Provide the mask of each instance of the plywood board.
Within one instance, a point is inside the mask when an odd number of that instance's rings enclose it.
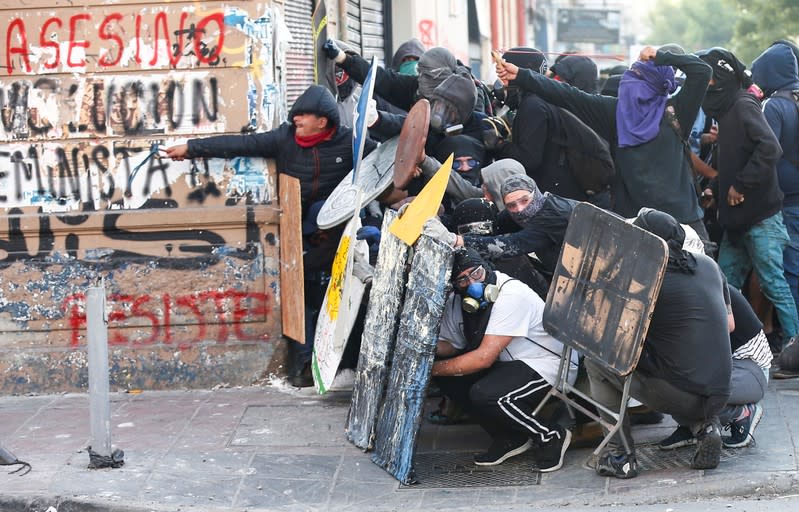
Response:
[[[284,174],[279,174],[279,193],[281,210],[280,227],[280,288],[281,316],[284,335],[300,343],[305,343],[304,275],[302,252],[300,183],[298,179]]]

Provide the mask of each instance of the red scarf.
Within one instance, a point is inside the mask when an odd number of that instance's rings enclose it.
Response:
[[[295,132],[295,141],[299,146],[303,148],[307,148],[312,147],[324,141],[331,139],[335,133],[335,127],[332,127],[317,134],[305,137],[298,136]]]

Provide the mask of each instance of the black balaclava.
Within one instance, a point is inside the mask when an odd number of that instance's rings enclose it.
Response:
[[[443,132],[447,127],[459,124],[463,125],[468,121],[473,112],[477,96],[477,92],[474,82],[470,79],[460,75],[454,74],[444,80],[428,97],[431,103],[430,126],[438,132]]]
[[[685,238],[685,231],[675,218],[664,212],[649,208],[642,208],[633,224],[652,233],[666,241],[669,253],[667,266],[667,270],[691,274],[695,272],[697,264],[695,256],[689,252],[682,250]]]
[[[545,74],[548,68],[548,62],[546,56],[540,51],[534,48],[528,47],[515,47],[503,52],[502,59],[521,68],[525,68],[541,74]],[[518,87],[512,85],[507,87],[505,103],[510,109],[515,110],[518,106],[520,99],[520,93]]]
[[[451,277],[452,282],[467,269],[483,265],[486,272],[486,276],[483,282],[487,284],[496,284],[496,276],[492,266],[486,261],[482,257],[475,249],[463,247],[458,249],[454,252],[454,256]],[[457,293],[459,288],[455,287]]]
[[[355,87],[355,82],[344,69],[336,65],[335,68],[335,80],[337,88],[338,96],[339,101],[345,101],[351,94]]]
[[[453,223],[456,227],[457,233],[461,235],[467,235],[488,236],[493,235],[496,231],[496,223],[498,212],[496,205],[492,202],[484,198],[471,198],[461,201],[455,208],[453,214]]]
[[[746,66],[729,51],[723,48],[716,47],[698,53],[699,58],[710,65],[713,71],[714,84],[708,87],[702,106],[703,110],[710,116],[719,119],[728,111],[735,101],[741,89],[745,89],[751,85],[751,79],[744,73]]]
[[[564,82],[590,94],[595,94],[597,90],[597,66],[590,58],[578,55],[565,55],[552,66],[551,71]]]
[[[608,77],[603,86],[600,92],[601,95],[609,96],[618,97],[619,84],[623,75],[619,74],[620,75],[612,75]]]
[[[460,157],[470,157],[479,161],[480,165],[476,166],[465,172],[461,171],[457,171],[461,177],[463,177],[473,185],[478,187],[481,183],[481,177],[480,173],[482,164],[486,161],[486,155],[484,145],[476,139],[467,135],[456,135],[445,137],[436,147],[434,157],[443,163],[449,156],[452,152],[455,158]]]

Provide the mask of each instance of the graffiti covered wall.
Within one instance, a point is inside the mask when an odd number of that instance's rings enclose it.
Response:
[[[276,179],[270,162],[251,158],[172,161],[164,157],[162,149],[196,136],[272,129],[286,114],[281,41],[288,41],[279,7],[267,2],[126,2],[87,0],[74,2],[27,0],[16,10],[0,10],[0,115],[0,339],[0,394],[87,389],[85,291],[102,277],[107,291],[112,387],[149,388],[199,387],[253,382],[266,367],[280,332],[279,242]]]

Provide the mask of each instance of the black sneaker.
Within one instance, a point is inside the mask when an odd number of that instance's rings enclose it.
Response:
[[[533,445],[532,440],[527,437],[522,439],[500,439],[493,442],[486,452],[475,455],[474,459],[475,465],[488,466],[497,465],[512,457],[528,451]]]
[[[303,363],[302,369],[296,374],[291,376],[289,380],[292,386],[301,388],[310,387],[314,385],[311,367],[311,362]]]
[[[686,426],[679,425],[671,435],[661,441],[658,445],[661,450],[670,450],[690,445],[696,444],[696,439],[690,429]]]
[[[563,464],[565,453],[571,442],[572,435],[570,431],[561,426],[554,427],[558,432],[558,436],[548,442],[538,446],[535,457],[536,461],[535,470],[539,472],[544,473],[555,471],[561,468]]]
[[[722,439],[723,446],[730,448],[735,448],[744,447],[750,444],[753,439],[752,433],[762,417],[763,413],[763,407],[759,404],[747,404],[742,407],[747,409],[748,413],[745,417],[739,420],[732,420],[729,424],[731,435]]]
[[[720,461],[722,442],[718,418],[714,419],[705,423],[696,435],[697,443],[697,449],[693,457],[691,465],[692,469],[715,469],[718,465]]]
[[[596,472],[601,476],[610,476],[622,479],[627,479],[637,477],[637,461],[634,454],[628,454],[614,455],[610,453],[606,453],[599,458],[596,467]]]

